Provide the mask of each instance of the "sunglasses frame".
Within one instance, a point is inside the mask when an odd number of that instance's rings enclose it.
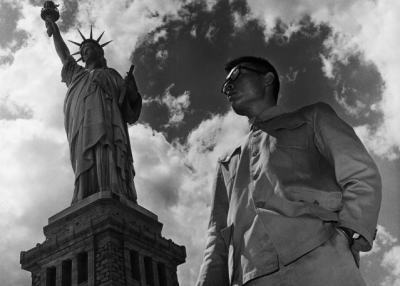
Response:
[[[262,72],[262,71],[240,65],[231,70],[222,86],[221,91],[221,93],[228,95],[225,89],[228,82],[229,81],[234,81],[238,78],[241,73],[240,72],[241,69],[252,71],[259,74],[266,74],[266,72]],[[234,73],[237,71],[238,71],[236,74]]]

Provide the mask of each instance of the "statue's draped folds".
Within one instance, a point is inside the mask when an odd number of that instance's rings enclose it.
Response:
[[[133,161],[127,127],[127,123],[134,123],[138,118],[140,114],[142,103],[140,95],[134,106],[130,105],[127,93],[119,107],[120,98],[126,90],[124,86],[124,81],[117,71],[107,67],[91,70],[81,67],[71,55],[64,65],[62,71],[62,81],[66,83],[68,88],[64,104],[65,127],[70,147],[70,156],[73,169],[75,173],[75,188],[72,203],[73,204],[94,193],[101,191],[110,191],[124,196],[132,201],[136,201],[137,197],[133,179],[134,175]]]

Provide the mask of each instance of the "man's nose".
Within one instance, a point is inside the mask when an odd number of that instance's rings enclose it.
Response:
[[[228,82],[225,87],[226,92],[229,93],[234,87],[234,85],[230,82]]]

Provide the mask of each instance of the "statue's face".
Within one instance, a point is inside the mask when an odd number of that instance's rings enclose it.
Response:
[[[81,52],[83,62],[84,62],[87,64],[98,61],[101,61],[102,55],[102,51],[96,46],[94,44],[88,43],[83,46]]]

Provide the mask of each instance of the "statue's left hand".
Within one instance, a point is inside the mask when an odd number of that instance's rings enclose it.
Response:
[[[139,96],[138,88],[136,82],[135,78],[132,73],[127,73],[127,75],[124,80],[125,84],[126,88],[127,86],[128,92],[129,102],[132,104],[136,102],[136,101]]]

